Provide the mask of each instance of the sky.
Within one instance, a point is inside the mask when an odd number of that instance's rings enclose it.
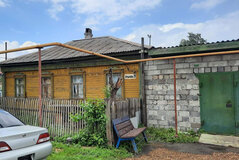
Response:
[[[239,39],[239,0],[0,0],[0,50],[4,50],[4,43],[8,42],[8,49],[52,42],[57,42],[64,43],[72,40],[83,39],[85,28],[91,28],[93,31],[93,37],[108,36],[113,36],[119,38],[140,43],[141,37],[145,37],[145,44],[149,44],[149,39],[147,35],[151,35],[152,45],[156,47],[165,47],[178,45],[181,39],[187,39],[187,32],[199,33],[209,42],[226,40]],[[26,51],[15,53],[9,53],[8,57],[10,58],[28,53],[33,51]],[[4,60],[4,56],[0,56],[0,61]]]

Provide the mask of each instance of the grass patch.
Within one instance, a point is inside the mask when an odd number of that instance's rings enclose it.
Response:
[[[120,160],[128,157],[132,157],[134,155],[133,154],[129,152],[124,148],[117,149],[113,148],[109,148],[89,147],[81,147],[80,145],[74,144],[71,145],[58,142],[52,142],[53,146],[53,151],[51,155],[46,159],[49,160],[82,160],[80,159],[89,160],[112,160],[112,159],[116,160]]]
[[[176,132],[175,131],[174,129],[170,128],[171,129],[159,128],[155,128],[149,127],[151,128],[147,128],[146,133],[147,136],[149,141],[160,142],[180,143],[193,143],[198,142],[200,136],[200,132],[189,131],[187,132],[178,132],[178,137],[175,137]]]

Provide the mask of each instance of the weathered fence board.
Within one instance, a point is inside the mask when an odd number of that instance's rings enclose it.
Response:
[[[48,128],[49,132],[52,136],[61,136],[67,134],[73,134],[78,132],[79,130],[84,128],[86,124],[83,120],[78,122],[73,122],[70,118],[70,114],[76,114],[74,113],[82,114],[84,113],[82,108],[80,105],[80,100],[69,100],[47,99],[42,99],[42,115],[43,127]],[[9,112],[15,116],[26,124],[38,126],[39,125],[39,121],[38,117],[39,113],[39,103],[38,98],[20,98],[2,97],[0,100],[0,108],[1,108]],[[113,137],[112,130],[111,120],[114,119],[125,116],[134,117],[136,112],[140,110],[139,98],[131,98],[121,101],[115,101],[112,107],[112,103],[106,100],[106,113],[108,117],[108,122],[106,128],[111,128],[108,134],[112,134],[111,137]]]
[[[115,138],[116,138],[113,133],[112,120],[114,119],[121,118],[127,116],[131,118],[136,116],[136,112],[140,111],[140,100],[137,98],[129,98],[129,99],[118,101],[117,100],[115,101],[108,100],[106,104],[107,104],[106,109],[106,114],[108,121],[107,125],[106,126],[106,130],[108,142],[108,145],[112,145],[115,144]]]
[[[42,115],[43,127],[48,128],[49,132],[52,136],[61,136],[67,134],[73,134],[78,132],[79,130],[84,128],[85,124],[83,121],[75,122],[73,122],[70,118],[70,114],[76,114],[74,113],[83,114],[83,110],[80,106],[79,100],[63,100],[47,99],[43,99],[42,102]],[[16,98],[2,97],[4,98],[0,98],[0,108],[1,108],[11,113],[26,124],[38,126],[39,125],[39,121],[38,117],[39,111],[38,105],[39,103],[37,98]]]

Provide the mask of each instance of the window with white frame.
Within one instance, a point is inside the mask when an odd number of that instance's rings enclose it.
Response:
[[[52,78],[50,77],[42,77],[42,98],[52,98]]]
[[[72,94],[72,98],[82,98],[83,100],[84,96],[84,92],[83,75],[72,75],[71,78],[71,86]]]
[[[15,96],[20,98],[21,97],[25,97],[25,78],[15,78]]]
[[[119,77],[120,78],[121,77],[121,73],[113,73],[113,77],[112,77],[114,85],[117,81]],[[122,99],[123,95],[122,97],[122,85],[118,90],[116,94],[116,98],[118,99]],[[109,87],[109,78],[110,74],[105,75],[107,76],[107,84]]]

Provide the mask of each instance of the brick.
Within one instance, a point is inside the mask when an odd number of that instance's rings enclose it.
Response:
[[[170,62],[167,60],[158,60],[153,62],[155,63],[153,64],[157,64],[155,65],[160,64],[168,64]]]
[[[182,117],[182,121],[184,122],[188,122],[189,121],[189,117]]]
[[[200,128],[201,126],[201,124],[199,123],[191,123],[191,127],[194,128]]]
[[[176,68],[189,68],[189,63],[178,63],[177,65],[176,63]]]
[[[150,65],[149,68],[149,70],[157,70],[157,66],[153,65]]]
[[[222,60],[237,60],[238,59],[239,61],[239,54],[234,54],[230,55],[224,55],[222,56]]]
[[[188,57],[190,58],[185,58],[185,62],[201,62],[202,61],[202,57]]]
[[[224,72],[224,67],[217,67],[217,71],[220,72]]]
[[[225,67],[225,72],[231,72],[231,68],[232,67],[229,66]]]
[[[198,95],[199,94],[199,90],[190,90],[190,93],[188,94],[193,95]]]
[[[152,80],[152,76],[145,76],[145,80]]]
[[[176,58],[178,59],[174,59],[176,60],[176,64],[179,63],[184,63],[185,61],[185,59],[183,58]],[[169,64],[173,64],[173,61],[175,60],[171,59],[169,60]]]
[[[238,71],[238,67],[237,66],[235,67],[236,66],[232,67],[232,71]]]
[[[211,67],[216,67],[227,66],[228,64],[228,62],[226,61],[217,61],[215,62],[209,62],[208,66]],[[238,64],[239,64],[239,63],[238,62]]]
[[[189,111],[180,111],[179,114],[179,116],[185,117],[189,117],[190,114]]]
[[[222,60],[222,56],[216,55],[214,56],[204,56],[203,59],[204,62],[208,62],[221,61]]]
[[[199,71],[199,69],[197,68],[193,70],[194,73],[198,73]]]
[[[171,64],[160,64],[162,65],[157,65],[157,69],[172,69],[173,67],[173,65]]]
[[[148,123],[149,125],[158,124],[157,120],[148,120]]]
[[[177,69],[177,71],[176,71],[178,74],[183,73],[193,73],[193,69]]]
[[[204,73],[205,69],[203,68],[199,68],[199,73]]]
[[[191,124],[188,122],[180,122],[177,124],[181,127],[185,127],[187,128],[191,127]]]
[[[192,106],[200,106],[200,105],[199,101],[189,101],[189,105]]]
[[[229,60],[229,65],[232,66],[238,66],[239,64],[239,60],[231,60],[230,62]]]
[[[148,75],[148,76],[159,75],[160,74],[160,70],[150,70],[152,71],[148,71],[144,73]]]
[[[173,74],[173,69],[164,69],[166,70],[161,70],[161,73],[164,74]]]
[[[202,63],[191,63],[190,66],[192,68],[196,68],[207,67],[208,65],[208,63],[204,62],[200,62]]]
[[[150,115],[158,115],[157,112],[158,111],[151,110],[147,113]]]
[[[211,68],[205,68],[205,73],[207,73],[211,72]]]
[[[212,72],[217,72],[217,67],[212,67]]]
[[[163,75],[159,75],[159,79],[161,80],[165,77]]]

